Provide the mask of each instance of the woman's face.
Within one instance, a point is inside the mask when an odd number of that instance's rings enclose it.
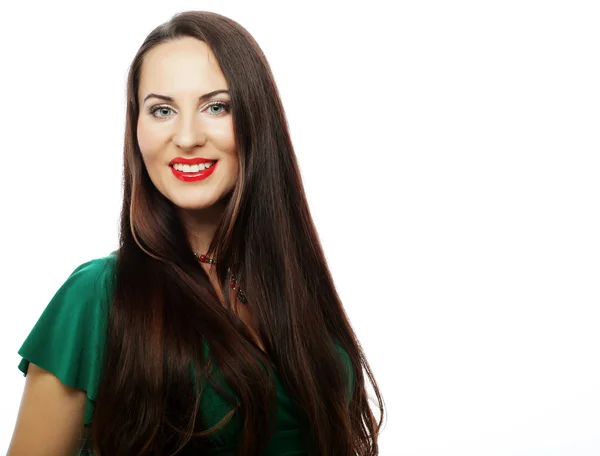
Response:
[[[179,208],[193,210],[204,209],[213,205],[232,190],[237,179],[238,159],[229,104],[230,98],[229,93],[219,93],[203,100],[202,96],[218,90],[228,90],[228,86],[214,55],[206,43],[191,37],[185,37],[155,46],[145,56],[142,64],[138,96],[140,111],[137,124],[137,140],[150,178],[158,190]],[[176,172],[181,165],[172,165],[173,161],[201,158],[216,161],[214,168],[202,171],[188,165]],[[198,181],[194,177],[207,175]],[[169,101],[159,96],[170,97]]]

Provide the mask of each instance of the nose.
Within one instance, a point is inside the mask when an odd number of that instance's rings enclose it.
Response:
[[[204,144],[206,141],[206,135],[199,126],[195,123],[195,119],[191,117],[186,118],[180,117],[176,130],[173,136],[173,141],[179,148],[190,148],[195,146]]]

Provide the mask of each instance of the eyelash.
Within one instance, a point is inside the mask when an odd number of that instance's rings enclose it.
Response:
[[[160,109],[168,109],[173,110],[172,108],[166,105],[154,105],[156,106],[152,106],[149,110],[149,113],[153,116],[158,119],[165,119],[168,117],[166,117],[155,116],[154,113]],[[229,104],[225,102],[217,101],[211,103],[205,108],[208,109],[212,106],[219,105],[219,106],[223,106],[224,110],[223,112],[228,112],[229,110]],[[211,114],[214,116],[219,116],[223,114],[221,113],[217,113],[219,114]]]

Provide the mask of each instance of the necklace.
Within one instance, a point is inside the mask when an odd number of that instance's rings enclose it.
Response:
[[[206,255],[193,252],[196,257],[203,263],[212,264],[217,264],[216,260],[212,259],[206,257]],[[243,293],[241,287],[238,287],[237,299],[244,304],[247,304],[247,299]],[[231,288],[235,290],[236,286],[236,280],[234,275],[230,268],[226,269],[230,275],[230,284]]]

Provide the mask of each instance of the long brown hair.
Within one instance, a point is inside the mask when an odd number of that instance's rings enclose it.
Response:
[[[244,426],[237,455],[257,455],[272,435],[275,402],[273,376],[256,361],[275,370],[301,411],[307,452],[322,455],[378,455],[378,436],[384,416],[384,405],[377,385],[337,293],[308,206],[282,103],[268,61],[252,36],[235,21],[213,12],[182,12],[152,31],[142,44],[129,69],[124,154],[124,190],[114,288],[108,322],[103,370],[91,431],[95,452],[104,456],[171,455],[196,442],[203,442],[237,412]],[[216,271],[227,307],[222,305],[206,273],[196,259],[176,209],[153,185],[143,163],[136,136],[139,107],[137,94],[144,55],[155,46],[187,35],[203,41],[212,49],[229,86],[234,132],[239,153],[239,172],[236,186],[228,196],[223,215],[207,254],[217,260]],[[203,377],[231,401],[231,412],[215,428],[206,430],[198,413]],[[231,267],[254,313],[265,353],[258,347],[242,321],[230,309],[227,267]],[[351,361],[355,381],[348,404],[347,375],[334,347],[335,341],[346,350]],[[369,405],[363,369],[377,396],[380,418],[378,423]],[[209,375],[215,363],[236,397],[227,394]],[[202,343],[209,344],[211,356],[205,356]],[[201,367],[190,374],[190,361]]]

